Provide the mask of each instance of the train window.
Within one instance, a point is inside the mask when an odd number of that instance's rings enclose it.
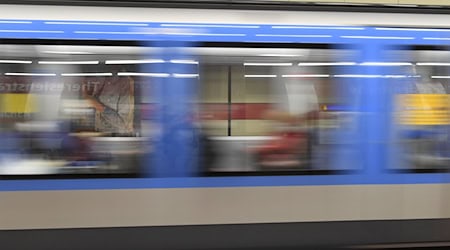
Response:
[[[355,133],[350,124],[355,121],[353,112],[357,98],[348,98],[351,94],[357,96],[356,85],[349,89],[345,87],[344,78],[339,78],[346,68],[352,66],[355,53],[351,50],[322,48],[292,48],[208,47],[197,48],[195,52],[199,58],[200,83],[199,104],[203,141],[202,170],[210,174],[218,174],[307,173],[318,171],[322,173],[332,170],[348,170],[348,165],[344,166],[330,160],[333,154],[337,154],[334,146],[343,141],[336,135],[345,130],[349,133]]]
[[[402,58],[411,64],[396,71],[402,70],[401,75],[408,76],[397,80],[395,85],[393,97],[395,104],[393,108],[394,120],[393,132],[397,143],[392,152],[394,163],[392,167],[397,170],[418,171],[446,171],[450,158],[449,130],[450,118],[449,107],[450,81],[450,51],[446,48],[430,48],[415,47],[407,49],[392,51],[391,55],[396,58]]]
[[[66,177],[108,175],[138,175],[141,170],[141,157],[147,151],[143,145],[143,132],[146,126],[141,121],[146,109],[151,101],[141,98],[145,86],[144,80],[134,76],[140,70],[136,60],[141,59],[143,47],[109,46],[35,45],[10,45],[2,44],[0,48],[0,131],[2,138],[1,149],[0,175],[7,178],[12,176],[22,178],[26,176]]]

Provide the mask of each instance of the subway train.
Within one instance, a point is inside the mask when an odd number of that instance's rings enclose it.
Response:
[[[0,148],[0,242],[9,249],[211,249],[384,248],[425,244],[445,247],[450,238],[450,202],[447,198],[450,179],[449,128],[450,31],[448,15],[427,14],[152,8],[0,5],[0,130],[2,141]]]

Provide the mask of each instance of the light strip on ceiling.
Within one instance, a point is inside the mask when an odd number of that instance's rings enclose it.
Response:
[[[61,65],[77,65],[88,64],[90,65],[99,64],[99,61],[39,61],[38,64],[44,64]]]
[[[130,72],[118,72],[117,75],[120,76],[138,76],[155,77],[168,77],[171,75],[167,73],[148,73]]]
[[[165,61],[161,59],[146,59],[144,60],[107,60],[106,59],[105,64],[143,64],[160,63],[164,63]]]
[[[411,66],[412,64],[413,63],[405,62],[363,62],[358,65],[367,66]]]
[[[179,64],[198,64],[199,62],[194,60],[190,60],[178,59],[174,59],[169,61],[172,63]]]
[[[277,75],[245,75],[246,78],[273,78],[277,77]]]
[[[248,62],[243,64],[245,66],[291,66],[294,64],[290,63],[252,63]]]
[[[450,66],[450,63],[433,62],[432,62],[419,62],[415,64],[418,66]]]
[[[356,62],[310,62],[302,62],[297,64],[299,65],[297,66],[345,66],[356,65]]]
[[[12,72],[8,72],[4,74],[7,76],[56,76],[56,74],[54,73],[22,73]]]
[[[61,76],[111,76],[114,74],[110,73],[62,73]]]
[[[9,64],[31,64],[32,62],[33,61],[21,60],[0,60],[0,63]]]
[[[436,79],[450,79],[450,76],[431,76],[431,78]]]
[[[290,74],[288,75],[282,75],[283,78],[325,78],[330,77],[330,75],[324,74]]]
[[[199,74],[187,74],[179,73],[175,73],[171,75],[176,78],[195,78],[199,77]]]

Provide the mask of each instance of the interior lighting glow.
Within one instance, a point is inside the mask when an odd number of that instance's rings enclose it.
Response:
[[[297,66],[345,66],[356,65],[356,62],[302,62],[297,64],[299,65]]]
[[[410,76],[404,75],[378,75],[360,74],[345,74],[341,75],[334,75],[334,77],[339,78],[405,78]]]
[[[7,76],[56,76],[56,74],[54,73],[20,73],[12,72],[8,72],[4,74]]]
[[[257,55],[260,56],[275,57],[301,57],[304,55],[288,54],[259,54],[261,55]]]
[[[106,59],[105,64],[142,64],[159,63],[164,63],[165,61],[161,59],[147,59],[145,60],[107,60]]]
[[[290,63],[245,63],[242,65],[247,66],[291,66],[294,64]]]
[[[168,77],[171,75],[167,73],[148,73],[130,72],[118,72],[117,75],[120,76],[138,76],[155,77]]]
[[[245,75],[246,78],[273,78],[277,77],[277,75]]]
[[[450,66],[450,63],[436,62],[419,62],[415,64],[418,66]]]
[[[173,77],[178,78],[196,78],[200,75],[198,74],[185,74],[179,73],[175,73],[171,75],[173,75]]]
[[[358,74],[343,74],[341,75],[334,75],[334,77],[339,78],[379,78],[383,76],[381,75],[374,75]]]
[[[408,66],[412,65],[412,63],[406,62],[362,62],[364,63],[360,63],[360,65],[365,66]]]
[[[111,76],[114,74],[110,73],[63,73],[60,75],[65,76]]]
[[[42,51],[42,53],[55,54],[94,54],[90,52],[79,51]]]
[[[307,78],[325,78],[330,77],[330,75],[324,74],[294,74],[290,75],[282,75],[283,78],[294,78],[298,77]]]
[[[93,64],[99,64],[99,61],[39,61],[38,64],[48,64],[65,65],[75,65],[88,64],[92,65]]]
[[[189,60],[177,59],[173,59],[175,60],[170,60],[171,63],[180,64],[197,64],[200,62],[193,60]]]
[[[450,76],[431,76],[431,78],[436,79],[450,79]]]
[[[31,64],[32,62],[33,61],[21,60],[0,60],[0,63],[9,64]]]

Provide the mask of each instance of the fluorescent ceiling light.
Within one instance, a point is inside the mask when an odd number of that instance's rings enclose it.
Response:
[[[431,76],[431,78],[436,79],[450,79],[450,76]]]
[[[191,60],[175,59],[174,60],[170,60],[171,63],[180,64],[197,64],[200,62],[192,60]]]
[[[358,74],[344,74],[342,75],[334,75],[334,77],[339,78],[379,78],[383,76],[381,75],[374,75]]]
[[[56,76],[56,74],[54,73],[23,73],[7,72],[9,73],[5,73],[5,75],[10,76]]]
[[[111,76],[114,74],[110,73],[62,73],[61,76]]]
[[[33,61],[19,60],[0,60],[0,63],[9,64],[31,64],[32,62]]]
[[[42,51],[42,53],[55,54],[94,54],[90,52],[79,51]]]
[[[161,59],[146,59],[144,60],[107,60],[106,59],[105,64],[142,64],[159,63],[164,63],[165,61]]]
[[[450,63],[434,62],[419,62],[415,64],[418,66],[450,66]]]
[[[287,75],[282,75],[283,78],[314,78],[325,78],[330,77],[330,75],[324,74],[291,74]]]
[[[411,76],[403,75],[378,75],[360,74],[345,74],[341,75],[334,75],[334,77],[339,78],[404,78],[409,77]],[[414,75],[413,77],[415,77]]]
[[[40,61],[37,63],[42,64],[49,64],[66,65],[70,65],[87,64],[99,64],[99,61]]]
[[[291,66],[294,64],[290,63],[245,63],[242,65],[247,66]]]
[[[404,78],[409,77],[411,76],[403,75],[385,75],[382,77],[387,78]]]
[[[178,78],[196,78],[200,75],[198,74],[185,74],[179,73],[175,73],[171,75],[173,75],[173,77]]]
[[[167,73],[148,73],[130,72],[118,72],[117,75],[120,76],[139,76],[156,77],[168,77],[171,75]]]
[[[276,57],[301,57],[304,55],[288,54],[259,54],[258,56]]]
[[[277,77],[277,75],[245,75],[246,78],[273,78]]]
[[[310,62],[304,62],[306,63],[300,62],[302,63],[298,63],[298,66],[341,66],[352,65],[356,65],[356,62]]]
[[[358,65],[367,66],[408,66],[412,65],[412,63],[406,62],[363,62]]]

